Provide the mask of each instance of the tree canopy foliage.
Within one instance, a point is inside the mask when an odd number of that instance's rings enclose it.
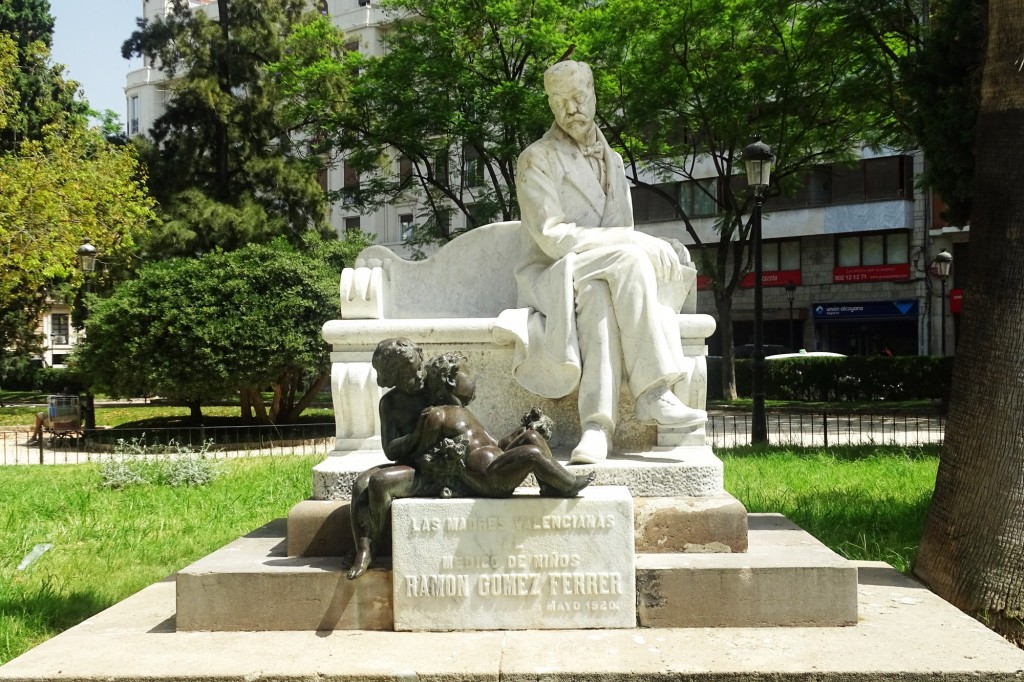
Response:
[[[73,300],[83,281],[76,262],[76,251],[86,237],[93,241],[106,265],[97,276],[102,280],[127,263],[137,238],[150,216],[150,203],[133,149],[110,145],[99,131],[87,129],[84,114],[87,105],[74,98],[75,85],[60,78],[60,67],[50,65],[48,48],[53,23],[44,0],[17,0],[0,4],[0,186],[0,291],[0,349],[24,353],[37,347],[37,321],[48,300]]]
[[[48,0],[4,0],[0,5],[0,36],[5,36],[14,44],[14,58],[3,68],[5,84],[0,85],[0,108],[17,96],[17,108],[8,110],[6,122],[0,126],[0,153],[13,153],[21,142],[43,139],[47,125],[70,118],[78,117],[84,122],[88,107],[87,103],[78,97],[78,83],[63,78],[63,67],[50,62],[54,22]],[[9,46],[0,53],[7,52],[6,59],[11,60]]]
[[[974,192],[975,136],[981,96],[982,65],[984,60],[987,1],[983,0],[943,0],[934,4],[931,25],[920,50],[911,55],[902,65],[907,94],[914,104],[908,116],[908,123],[927,160],[922,180],[939,192],[946,205],[943,217],[953,225],[964,226],[971,220]]]
[[[525,0],[480,3],[467,0],[386,0],[381,6],[394,21],[388,32],[387,52],[382,57],[363,59],[361,74],[352,87],[350,105],[336,122],[333,145],[349,152],[347,162],[362,173],[360,189],[349,189],[343,200],[371,208],[396,200],[413,202],[413,197],[402,192],[418,190],[421,197],[421,237],[447,240],[453,236],[449,220],[452,213],[464,214],[471,228],[495,220],[509,220],[519,216],[514,174],[517,155],[550,125],[551,119],[542,87],[542,72],[569,47],[576,22],[587,3],[581,1]]]
[[[327,233],[325,188],[319,178],[325,166],[317,128],[295,96],[292,76],[300,73],[330,95],[323,98],[316,114],[322,117],[340,101],[336,96],[350,73],[336,65],[342,57],[342,37],[320,13],[308,9],[305,0],[219,0],[216,19],[192,8],[186,0],[174,0],[166,17],[141,25],[121,47],[125,58],[138,54],[159,63],[168,76],[171,95],[166,110],[151,129],[152,145],[143,144],[143,154],[149,169],[151,190],[159,203],[159,218],[145,247],[150,255],[180,255],[202,253],[217,247],[229,250],[250,243],[263,243],[282,235],[297,245],[307,232]],[[302,45],[302,52],[290,52],[290,45]]]
[[[189,403],[197,419],[202,405],[239,392],[243,398],[243,416],[279,424],[294,421],[328,380],[329,352],[320,335],[322,324],[338,313],[337,277],[340,269],[368,244],[357,234],[344,241],[326,240],[307,234],[300,249],[292,247],[281,238],[267,245],[250,245],[232,252],[214,251],[199,257],[176,258],[147,264],[138,271],[138,277],[119,286],[110,297],[94,304],[86,326],[88,338],[76,348],[72,366],[90,380],[95,388],[115,396],[157,395]],[[263,404],[260,391],[272,386],[275,398],[269,408]]]
[[[843,23],[826,3],[738,0],[608,0],[590,12],[587,48],[599,79],[599,106],[608,136],[624,155],[628,175],[635,185],[649,189],[672,209],[698,251],[693,255],[701,272],[711,278],[723,348],[726,395],[735,397],[731,311],[733,297],[753,264],[749,248],[753,195],[747,188],[740,155],[756,132],[771,146],[776,158],[766,211],[771,211],[771,197],[789,193],[812,180],[814,170],[855,159],[860,145],[885,142],[893,112],[870,93],[878,87],[860,52],[847,49]],[[695,228],[694,218],[712,216],[716,219],[713,239]],[[765,236],[772,237],[773,221],[766,219]]]

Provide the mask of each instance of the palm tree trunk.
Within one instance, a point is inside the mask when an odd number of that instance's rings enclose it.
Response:
[[[1024,194],[1019,187],[1024,174],[1024,84],[1019,67],[1024,54],[1020,39],[1024,32],[1024,15],[1017,0],[989,0],[988,42],[977,136],[974,211],[971,228],[971,273],[965,296],[961,337],[957,350],[945,446],[914,572],[938,594],[1020,644],[1024,640],[1024,354],[1021,340],[1024,336]]]

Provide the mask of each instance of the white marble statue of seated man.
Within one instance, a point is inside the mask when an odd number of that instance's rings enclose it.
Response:
[[[586,63],[567,61],[552,66],[545,74],[544,85],[555,121],[546,134],[520,154],[517,170],[517,185],[522,221],[525,257],[516,269],[519,305],[530,309],[526,337],[517,354],[514,372],[518,381],[531,392],[550,398],[563,397],[579,387],[579,412],[584,434],[572,454],[571,463],[593,463],[607,458],[615,426],[622,376],[636,399],[636,416],[643,422],[670,425],[696,425],[706,420],[706,412],[685,406],[671,390],[675,382],[688,377],[675,312],[657,300],[658,281],[680,280],[683,266],[669,242],[634,230],[630,194],[621,157],[611,149],[594,120],[596,100],[591,69]]]

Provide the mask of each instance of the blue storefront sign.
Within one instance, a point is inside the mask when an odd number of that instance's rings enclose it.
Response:
[[[812,307],[814,320],[821,322],[831,321],[880,320],[892,320],[913,318],[919,316],[919,306],[917,300],[899,300],[895,301],[868,301],[815,303]]]

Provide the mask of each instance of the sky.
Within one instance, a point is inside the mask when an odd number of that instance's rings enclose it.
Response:
[[[98,111],[111,108],[124,123],[126,117],[126,103],[123,89],[128,71],[141,67],[141,59],[135,59],[130,62],[122,58],[120,52],[121,45],[136,27],[135,21],[142,13],[142,0],[50,0],[51,14],[55,17],[53,62],[65,65],[65,75],[79,82],[91,107]]]

